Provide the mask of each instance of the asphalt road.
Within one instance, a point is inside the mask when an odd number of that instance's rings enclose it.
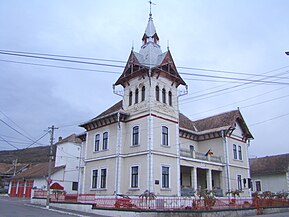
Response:
[[[45,216],[54,217],[69,217],[73,216],[84,217],[100,217],[100,215],[96,215],[87,213],[84,213],[67,210],[57,210],[52,208],[48,209],[42,206],[39,206],[31,204],[29,199],[18,198],[0,197],[0,217],[47,217]]]
[[[41,206],[30,204],[30,199],[17,198],[1,197],[0,195],[0,217],[47,217],[45,216],[52,217],[69,217],[73,216],[82,217],[102,217],[104,216],[87,213],[73,211],[67,210],[62,209],[62,210],[53,208],[47,209],[43,206]],[[269,214],[265,215],[259,215],[257,216],[264,217],[289,217],[289,212],[284,212],[286,213]]]

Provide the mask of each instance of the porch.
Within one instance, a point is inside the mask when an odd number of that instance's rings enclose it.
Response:
[[[198,168],[197,166],[193,167],[185,166],[181,166],[181,196],[194,196],[196,192],[196,190],[214,190],[216,194],[216,196],[220,197],[224,196],[222,186],[222,171],[211,169],[213,168]]]

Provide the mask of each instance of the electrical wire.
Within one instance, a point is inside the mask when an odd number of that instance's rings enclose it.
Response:
[[[1,136],[0,137],[1,139],[11,146],[18,150],[19,148],[16,146],[12,144],[4,138]]]

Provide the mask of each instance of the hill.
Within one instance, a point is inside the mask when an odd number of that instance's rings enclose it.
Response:
[[[26,149],[16,150],[12,150],[0,151],[0,163],[6,163],[10,164],[14,161],[13,160],[17,159],[18,163],[35,163],[48,162],[49,158],[49,146],[38,146],[40,147],[35,147]],[[53,148],[53,153],[55,153],[55,145]]]

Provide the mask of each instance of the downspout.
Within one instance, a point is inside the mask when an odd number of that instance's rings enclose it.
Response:
[[[228,145],[227,138],[225,134],[225,132],[223,129],[222,134],[222,135],[224,147],[225,164],[226,168],[225,172],[226,174],[227,190],[228,191],[230,191],[231,187],[230,178],[229,161],[229,154]]]
[[[116,155],[117,155],[116,160],[116,173],[115,178],[116,176],[115,185],[115,193],[116,195],[120,193],[120,184],[119,186],[120,178],[120,150],[121,138],[121,134],[120,117],[120,112],[118,112],[117,115],[117,138]]]
[[[151,67],[150,65],[149,72],[149,76],[148,74],[149,80],[149,108],[148,125],[148,187],[147,185],[149,192],[153,192],[153,184],[152,186],[153,181],[153,177],[152,170],[153,172],[152,153],[152,116],[151,96],[152,98],[151,90],[152,92],[151,83]]]
[[[180,154],[180,150],[179,133],[179,112],[180,114],[179,105],[179,97],[183,96],[187,94],[188,94],[188,87],[186,84],[186,89],[184,93],[180,93],[177,97],[177,121],[176,132],[176,136],[177,154],[177,194],[179,198],[181,195],[181,171]]]

